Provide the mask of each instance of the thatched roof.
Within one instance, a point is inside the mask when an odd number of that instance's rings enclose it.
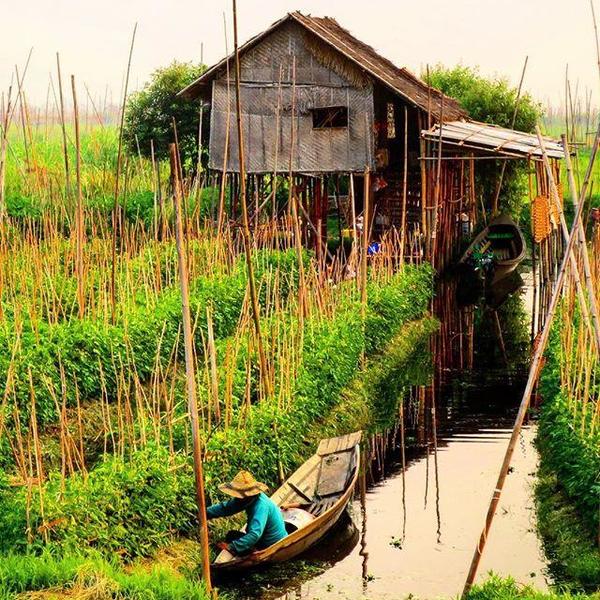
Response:
[[[443,110],[443,120],[455,120],[467,117],[466,113],[455,100],[430,87],[406,69],[398,67],[380,55],[371,47],[355,38],[350,32],[339,25],[335,19],[328,17],[314,17],[297,11],[288,14],[265,30],[252,38],[240,47],[240,54],[250,50],[269,34],[290,20],[297,23],[374,79],[382,83],[409,103],[425,111],[430,109],[433,118],[439,121]],[[201,77],[181,91],[180,95],[191,98],[197,98],[233,56],[229,55],[207,70]]]

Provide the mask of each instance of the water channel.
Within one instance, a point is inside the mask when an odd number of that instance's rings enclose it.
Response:
[[[315,548],[299,560],[227,582],[225,588],[232,587],[238,598],[269,600],[280,599],[402,599],[410,596],[423,599],[456,597],[460,593],[484,519],[507,443],[524,382],[524,370],[498,365],[498,356],[483,361],[478,355],[494,346],[494,341],[485,340],[460,346],[472,357],[445,352],[446,357],[435,369],[443,381],[437,390],[437,454],[430,439],[407,450],[407,467],[403,478],[399,451],[388,451],[383,476],[368,487],[363,502],[358,498],[350,505],[349,515]],[[541,544],[536,532],[533,487],[538,458],[534,444],[535,424],[529,424],[522,432],[479,571],[479,581],[485,579],[490,571],[511,576],[519,582],[545,590],[550,582]],[[467,328],[458,333],[449,331],[451,339],[465,335]],[[456,290],[451,286],[448,299]]]

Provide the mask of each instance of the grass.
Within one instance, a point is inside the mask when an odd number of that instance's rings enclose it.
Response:
[[[467,596],[467,600],[600,600],[600,592],[589,595],[578,593],[556,591],[544,592],[537,590],[530,586],[524,586],[517,584],[512,578],[502,578],[492,574],[490,578],[482,584],[474,586]]]
[[[558,482],[555,474],[542,465],[536,486],[537,521],[539,530],[542,536],[552,575],[557,584],[568,586],[573,589],[591,593],[600,589],[600,553],[593,537],[583,524],[580,517]]]

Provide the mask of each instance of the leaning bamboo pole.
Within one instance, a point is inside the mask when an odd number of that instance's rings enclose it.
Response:
[[[510,466],[514,450],[516,446],[529,405],[531,396],[542,365],[543,356],[549,336],[554,316],[561,296],[570,256],[577,238],[578,224],[582,215],[588,185],[597,153],[600,140],[600,125],[599,125],[591,154],[585,179],[580,192],[580,200],[573,223],[546,315],[544,326],[539,336],[530,368],[527,382],[503,461],[498,478],[488,509],[484,526],[474,552],[462,594],[462,599],[466,598],[474,582],[482,555]]]
[[[240,85],[241,73],[238,43],[237,12],[236,0],[233,0],[233,19],[234,41],[235,67],[236,109],[239,155],[238,153],[241,204],[242,210],[242,234],[248,273],[248,283],[251,302],[254,327],[257,340],[262,382],[267,396],[272,396],[272,389],[271,380],[265,353],[260,324],[260,313],[253,266],[246,193],[246,176],[245,169],[243,131],[241,105],[241,94]]]
[[[182,308],[185,358],[186,385],[188,408],[192,430],[194,470],[198,510],[198,515],[202,556],[202,573],[208,592],[212,591],[210,572],[210,564],[208,542],[208,533],[201,444],[197,400],[192,330],[189,300],[187,254],[184,248],[184,241],[180,200],[181,184],[178,174],[178,158],[175,144],[170,144],[170,153],[171,169],[174,181],[173,194],[176,222],[176,243],[178,258]]]
[[[521,98],[522,87],[528,62],[528,56],[526,56],[524,63],[518,88],[513,112],[511,120],[510,128],[514,129],[519,106]],[[498,204],[507,162],[503,161],[500,174],[493,201],[492,217],[498,213]]]

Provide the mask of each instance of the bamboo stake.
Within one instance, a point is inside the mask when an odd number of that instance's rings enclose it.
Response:
[[[401,231],[400,252],[401,264],[404,265],[404,254],[406,234],[406,223],[407,187],[408,153],[408,111],[406,105],[404,108],[404,143],[403,166],[402,204]]]
[[[242,219],[243,223],[242,234],[247,266],[249,291],[251,300],[253,321],[257,342],[262,380],[267,397],[272,395],[272,387],[261,333],[260,320],[260,314],[252,258],[246,194],[246,177],[244,159],[244,151],[240,84],[241,74],[238,43],[237,16],[236,0],[233,0],[233,17],[234,39],[235,67],[236,101],[236,109],[239,153],[240,193],[242,209]]]
[[[80,131],[79,116],[75,82],[75,78],[72,74],[71,80],[73,99],[75,126],[76,158],[76,187],[77,193],[76,216],[76,271],[79,312],[79,318],[82,319],[85,313],[85,290],[83,256],[83,211],[81,181],[81,162]]]
[[[369,241],[370,224],[369,213],[370,208],[369,203],[370,197],[370,172],[369,167],[366,167],[364,173],[364,184],[363,193],[364,197],[363,220],[363,232],[361,266],[361,310],[363,322],[366,316],[367,294],[367,260]]]
[[[519,437],[523,423],[529,407],[530,399],[542,365],[543,354],[547,344],[552,324],[560,298],[570,256],[577,237],[577,226],[583,211],[586,190],[595,160],[600,140],[600,125],[597,132],[586,175],[581,191],[580,202],[575,215],[574,224],[571,230],[546,315],[546,320],[540,335],[530,368],[527,382],[513,429],[487,513],[485,523],[475,550],[462,594],[462,599],[466,598],[474,582],[482,555],[510,466],[513,453]]]
[[[225,13],[223,13],[223,20],[225,44],[225,53],[228,58],[226,60],[227,104],[226,129],[225,136],[223,162],[219,200],[217,222],[217,238],[220,234],[222,229],[225,209],[225,195],[227,179],[227,171],[229,152],[230,126],[230,110],[231,106],[230,99],[230,72],[227,33],[226,20]]]
[[[111,299],[111,320],[114,325],[116,318],[116,293],[115,289],[116,267],[117,232],[119,219],[118,218],[118,203],[123,137],[123,132],[127,95],[131,66],[132,57],[137,29],[137,23],[135,23],[132,36],[126,73],[120,119],[119,133],[115,179],[113,208],[112,213],[112,244],[111,267],[110,297]]]
[[[63,150],[65,170],[65,187],[66,197],[70,197],[70,175],[68,153],[67,138],[65,120],[64,99],[63,94],[61,70],[59,53],[57,51],[56,56],[58,77],[58,81],[60,105],[60,114],[63,145]]]
[[[597,301],[587,246],[585,233],[586,232],[580,219],[577,223],[580,249],[583,261],[584,273],[590,306],[590,310],[594,327],[596,349],[600,354],[600,324]],[[579,202],[577,193],[570,156],[568,141],[563,133],[561,139],[564,150],[566,167],[569,185],[571,191],[573,206],[577,212]]]
[[[185,356],[186,385],[188,408],[192,431],[194,469],[198,510],[200,540],[202,552],[202,573],[208,592],[212,591],[208,542],[208,533],[201,444],[196,389],[192,329],[189,302],[187,257],[184,244],[180,199],[181,189],[178,173],[178,161],[175,144],[170,144],[170,155],[171,167],[175,183],[173,191],[173,196],[176,220],[176,242],[182,303],[183,328]]]
[[[549,196],[553,201],[556,209],[559,215],[560,225],[564,241],[568,239],[569,233],[560,201],[559,196],[551,166],[546,151],[545,145],[540,130],[539,125],[536,125],[536,131],[550,188]],[[585,294],[581,280],[578,265],[574,249],[569,257],[571,272],[575,283],[584,322],[590,331],[592,331],[592,327]],[[597,335],[596,342],[600,344],[600,325],[598,321],[598,316],[596,311],[594,326]],[[577,227],[577,235],[579,240],[580,236],[579,227]]]
[[[511,120],[510,128],[514,129],[521,96],[522,87],[528,62],[528,56],[526,56],[522,71],[515,101],[515,104]],[[503,161],[495,194],[493,202],[493,217],[498,213],[498,203],[507,162]]]

